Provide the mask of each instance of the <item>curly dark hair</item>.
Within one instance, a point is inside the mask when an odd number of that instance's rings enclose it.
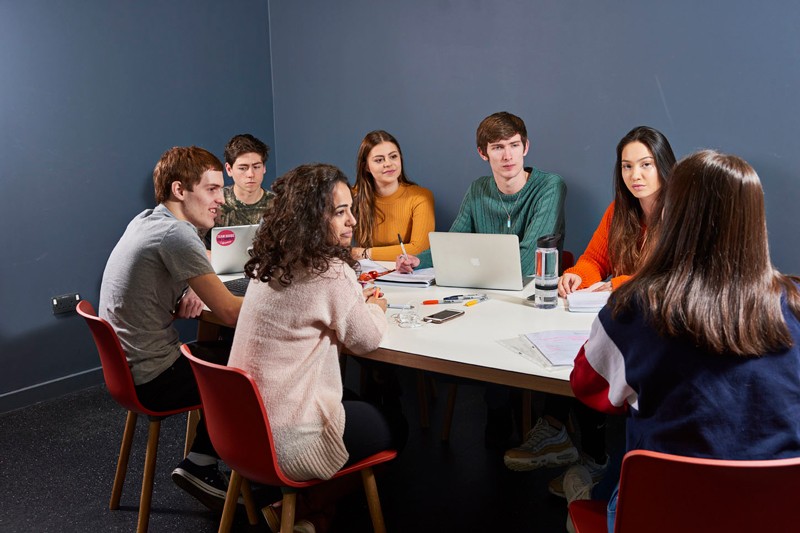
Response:
[[[329,270],[331,260],[338,259],[355,269],[358,264],[351,256],[349,247],[342,246],[332,237],[329,222],[334,212],[333,193],[336,183],[341,182],[349,187],[348,178],[342,171],[333,165],[314,163],[299,166],[280,177],[271,185],[275,196],[271,208],[266,212],[255,237],[252,256],[245,266],[245,273],[248,277],[265,282],[275,279],[283,286],[290,286],[297,271],[321,274]]]

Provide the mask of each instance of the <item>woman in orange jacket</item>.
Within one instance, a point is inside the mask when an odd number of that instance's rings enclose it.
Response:
[[[608,207],[584,253],[573,267],[565,271],[558,284],[559,295],[563,297],[576,290],[586,288],[602,281],[594,290],[612,290],[617,288],[636,272],[648,245],[648,236],[660,219],[662,200],[662,189],[676,160],[669,142],[661,132],[646,126],[640,126],[633,129],[621,139],[617,147],[617,159],[614,173],[615,199]]]

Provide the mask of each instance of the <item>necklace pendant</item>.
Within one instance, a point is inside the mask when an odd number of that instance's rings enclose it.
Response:
[[[511,222],[510,215],[507,219],[507,228],[510,229],[511,227]]]

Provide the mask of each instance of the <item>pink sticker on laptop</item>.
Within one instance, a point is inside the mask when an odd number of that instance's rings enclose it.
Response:
[[[234,232],[230,230],[222,230],[217,234],[216,239],[217,244],[221,246],[229,246],[234,242],[236,237]]]

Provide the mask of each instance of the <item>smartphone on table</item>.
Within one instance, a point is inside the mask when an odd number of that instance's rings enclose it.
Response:
[[[465,312],[462,310],[457,310],[447,309],[422,318],[425,322],[436,323],[442,323],[455,318],[464,314]]]

